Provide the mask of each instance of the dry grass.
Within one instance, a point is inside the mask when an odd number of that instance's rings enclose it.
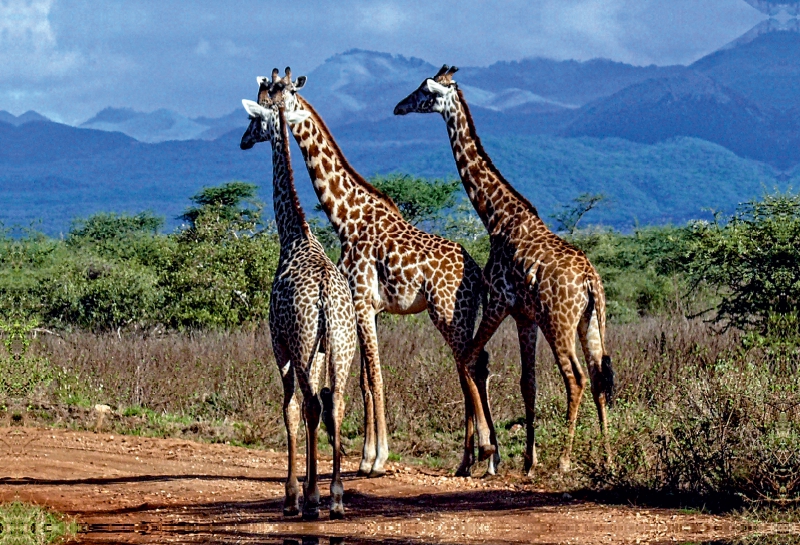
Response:
[[[596,414],[588,392],[580,414],[574,457],[578,470],[565,479],[553,475],[563,442],[565,405],[564,386],[546,342],[540,340],[538,351],[537,445],[541,464],[537,476],[545,486],[569,488],[588,486],[621,490],[641,498],[656,492],[703,503],[713,494],[728,506],[735,491],[756,496],[772,487],[764,470],[773,460],[768,444],[776,438],[770,424],[777,416],[768,410],[773,393],[763,351],[744,351],[738,334],[717,335],[701,322],[675,318],[648,318],[632,324],[609,326],[607,341],[617,375],[618,399],[610,420],[618,469],[611,474],[602,468]],[[39,394],[34,417],[61,425],[89,428],[97,424],[90,408],[100,402],[115,408],[106,425],[120,432],[181,436],[282,449],[284,438],[281,414],[281,388],[267,330],[245,332],[118,336],[75,333],[64,337],[40,336],[30,350],[47,358],[57,373],[50,386]],[[463,402],[452,355],[426,317],[382,317],[379,330],[392,452],[406,459],[452,469],[457,465],[463,442]],[[508,319],[490,342],[490,398],[507,471],[520,469],[525,432],[519,428],[524,415],[519,389],[519,356],[514,323]],[[355,360],[347,390],[348,411],[343,433],[350,451],[359,448],[363,413]],[[790,458],[797,455],[796,434],[789,442]],[[797,398],[796,385],[787,395]]]

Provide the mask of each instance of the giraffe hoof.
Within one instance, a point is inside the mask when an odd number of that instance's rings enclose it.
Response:
[[[468,467],[461,466],[456,470],[455,475],[457,477],[462,477],[466,478],[471,476],[471,466],[466,466]]]
[[[299,508],[295,507],[284,507],[283,510],[283,516],[286,517],[292,517],[297,516],[300,512]]]
[[[360,477],[369,477],[371,472],[371,469],[367,469],[359,468],[356,475]]]
[[[344,518],[344,508],[342,505],[338,505],[330,510],[330,514],[329,516],[330,520],[340,520]]]
[[[497,450],[494,445],[488,445],[484,447],[479,447],[479,461],[483,461],[493,456]]]
[[[373,468],[368,474],[368,478],[376,478],[384,476],[386,474],[386,470],[384,469],[377,469]]]
[[[304,508],[302,515],[302,520],[315,520],[319,519],[319,510],[316,505],[313,509],[306,511]]]

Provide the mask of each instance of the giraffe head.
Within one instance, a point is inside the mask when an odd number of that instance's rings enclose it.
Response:
[[[282,79],[278,75],[278,70],[274,68],[271,82],[265,77],[256,78],[259,85],[258,103],[248,100],[243,100],[242,103],[250,118],[250,124],[242,137],[240,145],[241,149],[251,149],[256,143],[281,138],[281,121],[280,110],[285,109],[287,81],[292,85],[288,67],[287,69],[287,77]],[[293,124],[304,121],[309,115],[307,112],[294,110],[285,112],[285,118],[288,123]]]
[[[394,115],[405,115],[412,112],[423,113],[442,113],[448,108],[448,103],[455,95],[457,91],[457,85],[452,79],[453,74],[457,71],[458,67],[449,67],[444,64],[435,76],[424,80],[417,90],[398,103],[394,110]]]
[[[280,78],[278,68],[272,70],[272,83],[268,94],[270,98],[284,108],[288,115],[298,110],[299,106],[299,102],[295,94],[306,85],[307,76],[301,76],[294,80],[292,78],[291,68],[286,66],[284,77]],[[261,103],[262,92],[259,92],[259,103]],[[259,78],[259,82],[263,81],[267,78]],[[295,124],[294,120],[289,123]]]

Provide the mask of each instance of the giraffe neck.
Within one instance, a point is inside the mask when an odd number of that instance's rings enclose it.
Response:
[[[290,127],[301,150],[316,193],[322,207],[342,242],[345,242],[361,222],[366,220],[363,212],[367,209],[381,209],[388,214],[395,214],[401,218],[400,212],[390,198],[372,186],[357,173],[350,165],[322,119],[306,100],[296,94],[300,109],[307,111],[312,115],[306,120]]]
[[[508,183],[493,164],[476,133],[471,114],[461,91],[457,90],[450,103],[450,107],[445,109],[442,114],[445,120],[452,149],[460,177],[467,193],[475,209],[488,231],[492,233],[503,229],[505,220],[512,219],[525,208],[538,217],[538,213],[531,203]]]
[[[279,114],[280,118],[280,134],[275,134],[271,140],[272,148],[273,172],[273,202],[276,224],[281,247],[287,247],[298,238],[309,238],[309,228],[299,201],[294,183],[293,172],[290,157],[287,123],[282,109]]]

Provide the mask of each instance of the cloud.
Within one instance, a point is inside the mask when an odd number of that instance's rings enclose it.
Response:
[[[28,2],[21,0],[8,0],[0,4],[0,45],[5,53],[0,58],[0,76],[12,79],[22,78],[35,81],[45,78],[65,76],[81,65],[83,59],[78,51],[60,51],[48,17],[52,6],[52,0],[36,0]]]
[[[356,48],[420,57],[436,65],[445,62],[462,66],[485,66],[500,60],[518,60],[530,56],[584,60],[599,57],[636,64],[689,63],[737,38],[765,17],[742,0],[504,0],[492,3],[481,0],[344,0],[334,3],[318,0],[271,3],[267,10],[262,0],[196,0],[189,10],[181,3],[158,0],[105,0],[96,3],[83,0],[0,0],[0,108],[20,113],[28,109],[51,108],[50,114],[71,121],[84,121],[106,106],[127,107],[148,111],[166,107],[187,115],[223,115],[233,110],[241,97],[251,95],[253,76],[287,64],[306,74],[334,54]]]
[[[357,19],[359,28],[372,32],[390,32],[398,30],[409,18],[403,10],[391,3],[382,2],[360,6],[358,10],[359,15]]]
[[[211,56],[213,55],[225,57],[242,57],[249,58],[255,56],[255,48],[248,46],[239,46],[230,39],[216,40],[212,42],[201,38],[194,50],[197,55],[204,56]]]

